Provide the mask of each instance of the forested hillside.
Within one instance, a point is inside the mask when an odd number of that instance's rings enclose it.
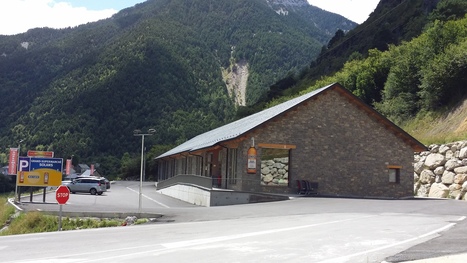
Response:
[[[132,156],[139,156],[139,137],[133,137],[133,130],[153,128],[157,130],[156,135],[148,139],[148,146],[158,145],[155,150],[182,142],[200,133],[231,121],[237,112],[234,100],[227,90],[223,72],[235,71],[239,62],[247,65],[248,72],[246,104],[252,104],[266,95],[270,85],[289,73],[299,71],[316,58],[323,44],[327,43],[337,29],[350,30],[356,25],[347,19],[309,6],[305,0],[218,0],[214,1],[196,0],[150,0],[134,7],[123,10],[109,19],[72,28],[57,30],[43,28],[30,30],[26,33],[13,36],[0,36],[0,145],[4,164],[8,148],[17,146],[20,141],[24,153],[28,149],[55,151],[56,156],[69,158],[74,154],[74,162],[99,162],[104,173],[117,174],[122,160],[124,165],[137,160]],[[312,19],[311,13],[319,15],[318,19]]]
[[[238,113],[238,117],[242,117],[264,108],[268,101],[281,96],[296,94],[312,85],[323,76],[331,75],[342,69],[346,61],[356,59],[364,58],[368,56],[368,51],[372,49],[377,49],[381,51],[386,51],[391,44],[398,45],[403,41],[408,41],[422,33],[427,24],[434,20],[434,11],[441,0],[381,0],[374,11],[364,23],[346,33],[344,30],[338,30],[330,40],[329,42],[323,45],[319,55],[316,59],[311,61],[308,69],[301,72],[301,75],[295,75],[290,74],[272,85],[267,95],[255,105],[241,108]],[[440,9],[442,13],[463,10],[459,3],[453,3],[451,0],[448,5]],[[442,1],[442,5],[447,2]]]
[[[436,120],[433,116],[451,115],[455,117],[456,121],[449,123],[454,127],[443,127],[449,133],[441,134],[436,134],[438,140],[448,140],[465,138],[467,134],[467,118],[464,108],[459,108],[457,114],[453,111],[467,99],[467,90],[464,85],[467,81],[467,13],[467,3],[459,0],[440,0],[436,10],[429,15],[430,21],[421,35],[399,45],[389,45],[386,51],[375,49],[369,50],[367,58],[353,59],[345,63],[342,69],[336,73],[320,79],[313,85],[304,91],[305,92],[321,87],[333,82],[339,82],[367,103],[374,106],[377,110],[397,124],[409,127],[413,136],[428,141],[433,139],[417,135],[417,125],[436,126]],[[293,97],[289,96],[276,100],[270,104],[275,104]],[[432,121],[424,124],[423,121]]]

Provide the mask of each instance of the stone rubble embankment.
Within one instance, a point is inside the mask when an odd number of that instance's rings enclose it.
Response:
[[[438,145],[434,144],[428,147],[429,151],[414,154],[414,160],[413,164],[414,172],[414,195],[421,197],[446,198],[461,200],[467,200],[467,140]]]
[[[271,160],[263,160],[261,163],[261,185],[278,186],[288,186],[288,180],[289,158],[287,157],[283,158],[275,158]]]

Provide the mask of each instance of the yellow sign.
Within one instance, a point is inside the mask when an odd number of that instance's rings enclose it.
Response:
[[[56,186],[60,186],[62,182],[62,172],[50,169],[37,169],[33,171],[19,171],[17,177],[17,186],[35,186],[39,187]]]
[[[30,186],[39,187],[56,186],[60,186],[62,181],[62,164],[63,160],[56,158],[41,158],[19,157],[19,164],[17,176],[17,186]]]

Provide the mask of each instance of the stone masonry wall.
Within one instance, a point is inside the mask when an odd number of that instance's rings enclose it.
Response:
[[[449,198],[461,200],[467,200],[467,170],[467,141],[459,141],[451,143],[439,145],[429,145],[429,150],[418,154],[414,154],[414,192],[415,196],[426,197],[445,198]]]
[[[289,162],[289,158],[275,158],[271,160],[261,160],[261,185],[278,186],[288,186],[288,172],[289,168],[288,164]]]
[[[257,128],[246,136],[245,141],[239,144],[239,159],[242,163],[241,172],[241,191],[247,191],[281,193],[296,193],[295,180],[306,180],[319,183],[319,193],[324,195],[347,196],[384,197],[398,198],[413,196],[413,171],[412,167],[413,149],[391,131],[336,90],[329,90],[310,101],[302,104],[295,109],[289,111]],[[246,174],[246,162],[245,157],[253,136],[256,144],[284,144],[297,146],[290,151],[288,179],[290,187],[279,185],[266,185],[261,176],[261,162],[257,163],[257,175]],[[388,166],[392,165],[403,167],[400,172],[400,184],[389,183]],[[258,156],[262,155],[262,149],[258,147]],[[266,180],[272,179],[268,176]]]

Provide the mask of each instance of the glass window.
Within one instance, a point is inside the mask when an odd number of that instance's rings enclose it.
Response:
[[[389,182],[392,183],[400,183],[400,168],[389,168],[388,173],[389,171]]]
[[[229,151],[228,155],[229,157],[228,164],[228,175],[229,183],[232,184],[236,184],[237,182],[237,149],[232,148],[227,150]]]
[[[261,185],[270,186],[288,186],[289,182],[289,157],[290,149],[263,148],[261,154]]]

